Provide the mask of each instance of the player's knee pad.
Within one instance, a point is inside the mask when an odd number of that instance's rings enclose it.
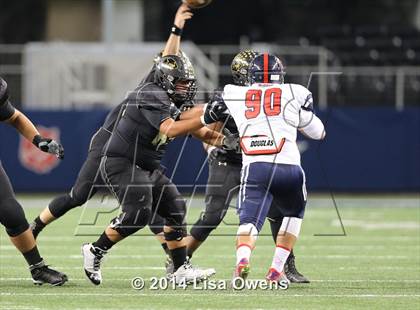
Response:
[[[70,210],[76,207],[83,205],[86,201],[87,200],[81,200],[76,198],[69,194],[66,194],[61,196],[57,197],[52,201],[51,202],[48,207],[52,215],[56,218],[58,218],[62,216]]]
[[[201,242],[205,241],[212,231],[214,229],[204,226],[201,222],[201,220],[199,220],[191,227],[190,231],[190,235],[196,240]]]
[[[26,220],[26,223],[22,223],[20,226],[14,227],[6,227],[6,231],[7,233],[10,237],[14,237],[18,236],[27,230],[28,230],[29,226],[28,222]]]
[[[168,232],[164,232],[164,236],[166,241],[179,241],[183,239],[187,234],[186,233],[186,229],[185,227],[181,227],[173,228],[171,226],[172,230]]]
[[[281,225],[280,230],[281,232],[285,232],[289,233],[293,235],[297,238],[299,236],[300,230],[301,229],[302,219],[301,218],[293,217],[284,217]]]
[[[225,197],[212,197],[208,204],[204,213],[201,217],[203,224],[214,229],[215,228],[220,224],[224,217],[225,216],[228,205],[226,205],[226,201]]]
[[[163,233],[164,219],[158,215],[157,214],[153,214],[149,224],[149,228],[152,232],[153,234],[157,235]]]
[[[197,222],[191,227],[190,233],[196,240],[201,241],[205,241],[212,231],[217,228],[225,216],[226,212],[222,207],[213,211],[206,210],[201,216]]]
[[[242,224],[238,227],[237,236],[251,236],[256,240],[258,236],[259,232],[259,231],[255,225],[251,223],[246,223],[248,224]]]
[[[194,238],[195,239],[199,241],[205,241],[210,234],[220,223],[222,219],[218,217],[218,215],[213,214],[209,217],[207,213],[204,213],[200,218],[190,229],[190,233]]]
[[[0,213],[1,211],[2,224],[5,226],[7,234],[11,237],[14,237],[19,235],[28,229],[29,225],[25,217],[24,212],[20,204],[14,198],[4,199],[6,200],[1,201],[1,208]]]
[[[135,233],[139,230],[145,227],[149,222],[151,214],[150,208],[142,207],[142,208],[121,213],[120,215],[112,220],[110,226],[119,233],[122,237],[126,237]]]
[[[165,216],[165,225],[174,228],[181,228],[185,227],[185,226],[186,204],[184,199],[177,199],[172,201],[170,209],[169,214],[168,216]]]

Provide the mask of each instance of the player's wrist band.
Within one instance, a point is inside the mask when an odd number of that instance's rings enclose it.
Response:
[[[213,150],[217,148],[216,146],[209,146],[207,149],[207,153],[210,154]]]
[[[42,136],[40,135],[35,135],[35,137],[34,137],[32,142],[37,148],[42,139]]]
[[[202,115],[200,116],[200,120],[202,124],[202,125],[207,126],[207,122],[206,124],[204,115]]]
[[[173,25],[171,29],[171,34],[173,34],[177,36],[181,36],[183,32],[183,29],[180,28],[175,25]]]

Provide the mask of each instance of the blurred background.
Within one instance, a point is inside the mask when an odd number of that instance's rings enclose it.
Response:
[[[299,144],[310,190],[324,192],[420,192],[420,0],[361,0],[345,1],[323,0],[250,0],[232,1],[214,0],[210,6],[197,11],[184,30],[182,48],[190,57],[195,66],[200,88],[199,100],[205,100],[207,92],[230,82],[230,63],[236,52],[246,48],[275,53],[285,62],[287,74],[285,81],[305,85],[313,92],[318,115],[326,122],[327,139],[321,143],[300,139]],[[13,104],[25,111],[45,132],[58,137],[66,147],[66,159],[59,163],[55,159],[36,152],[31,145],[25,144],[13,130],[1,125],[0,156],[17,191],[62,191],[70,188],[86,155],[91,136],[103,122],[107,112],[124,98],[126,92],[134,88],[151,67],[153,57],[164,47],[179,0],[24,0],[16,1],[0,0],[0,74],[10,85]],[[199,141],[180,137],[171,144],[164,162],[175,182],[187,191],[204,190],[207,174],[206,157]]]

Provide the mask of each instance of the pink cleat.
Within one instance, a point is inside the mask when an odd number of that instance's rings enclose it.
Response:
[[[288,285],[290,282],[287,278],[284,272],[279,272],[274,268],[270,268],[266,276],[266,280],[269,282],[276,282],[278,283],[282,281],[286,281]]]
[[[250,267],[248,259],[244,258],[240,260],[240,261],[237,265],[234,272],[234,276],[232,277],[236,278],[239,277],[243,279],[246,279],[249,274],[250,270]]]

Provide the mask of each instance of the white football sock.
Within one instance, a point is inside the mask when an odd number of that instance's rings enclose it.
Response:
[[[275,251],[271,267],[272,268],[276,269],[276,271],[281,272],[283,271],[284,265],[290,253],[290,251],[282,247],[278,246],[277,246],[275,250]]]
[[[249,246],[245,244],[241,244],[237,247],[236,254],[236,264],[237,264],[244,258],[245,258],[249,261],[251,254],[252,251],[251,250],[250,246]]]

